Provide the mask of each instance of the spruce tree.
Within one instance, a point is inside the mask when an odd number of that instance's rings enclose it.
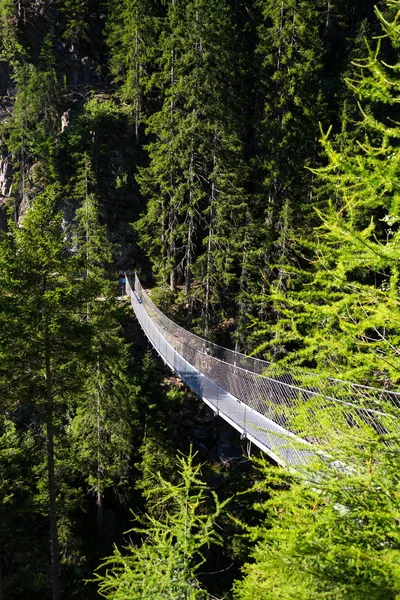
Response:
[[[107,36],[108,45],[110,49],[110,70],[115,82],[119,84],[117,92],[124,104],[132,110],[134,117],[136,142],[139,143],[139,129],[149,110],[147,98],[150,84],[150,80],[158,53],[157,43],[161,8],[160,3],[156,0],[124,0],[120,3],[110,2],[110,12],[108,17]]]
[[[78,169],[73,188],[74,200],[79,202],[72,241],[76,252],[74,259],[83,269],[82,291],[90,294],[86,306],[86,320],[91,329],[90,347],[87,359],[84,381],[77,400],[76,413],[70,425],[70,433],[72,440],[72,451],[86,481],[87,487],[96,497],[98,539],[101,538],[103,523],[103,497],[106,489],[114,488],[116,497],[124,498],[130,466],[132,430],[135,425],[133,403],[137,390],[128,379],[127,372],[129,362],[128,349],[121,335],[114,289],[108,273],[112,257],[112,249],[105,226],[101,225],[97,199],[93,191],[94,178],[89,157],[85,154]],[[83,292],[82,300],[86,300]]]
[[[18,39],[18,34],[17,19],[14,2],[11,0],[1,0],[0,5],[0,62],[11,65],[18,55],[23,54],[23,49]]]
[[[247,178],[241,136],[240,110],[234,93],[237,88],[237,74],[231,69],[234,62],[235,33],[232,12],[226,3],[199,0],[185,4],[169,2],[166,23],[161,39],[163,53],[159,61],[160,69],[153,79],[160,89],[163,104],[161,109],[148,118],[148,132],[155,139],[147,145],[150,161],[149,166],[142,169],[138,178],[142,192],[148,200],[147,212],[136,226],[143,246],[147,249],[156,273],[163,282],[169,278],[171,288],[176,292],[177,284],[184,284],[186,295],[192,294],[203,315],[203,324],[208,328],[213,303],[221,302],[228,285],[231,296],[237,291],[246,221],[246,196],[243,182]],[[201,282],[201,289],[192,290],[192,277]],[[237,229],[237,235],[234,240],[229,234],[233,226]]]
[[[286,230],[293,226],[294,213],[302,220],[308,207],[311,191],[311,177],[306,168],[316,160],[316,144],[318,136],[318,124],[324,117],[324,108],[320,81],[323,63],[323,47],[319,32],[323,18],[324,1],[313,3],[291,0],[276,2],[262,0],[257,3],[262,16],[257,52],[260,57],[262,78],[261,86],[264,102],[263,112],[259,127],[259,155],[262,162],[260,166],[263,177],[262,188],[266,224],[270,238],[265,254],[272,270],[276,264],[277,274],[275,278],[280,279],[280,285],[284,286],[285,275],[278,265],[290,262],[291,251]]]
[[[71,257],[62,215],[56,208],[58,194],[56,189],[49,188],[36,198],[34,205],[26,212],[21,227],[12,226],[11,231],[4,234],[0,247],[2,308],[0,317],[2,325],[0,344],[2,358],[0,380],[5,383],[4,404],[9,411],[15,409],[18,405],[27,407],[32,419],[38,419],[45,429],[47,476],[47,496],[50,531],[52,570],[51,575],[54,600],[60,599],[59,568],[59,542],[57,517],[58,487],[56,443],[63,426],[63,413],[73,394],[78,392],[82,385],[84,373],[82,357],[87,356],[90,344],[90,325],[82,315],[82,309],[91,298],[92,290],[84,290],[77,284],[83,266]]]
[[[257,260],[257,268],[252,267],[256,280],[250,286],[249,315],[257,315],[272,324],[278,323],[281,315],[279,310],[261,299],[271,282],[284,291],[289,283],[289,270],[298,264],[297,232],[311,229],[313,222],[313,189],[312,175],[307,168],[318,161],[318,148],[319,122],[325,120],[326,109],[321,82],[324,63],[324,46],[320,32],[323,26],[325,2],[321,1],[310,3],[306,1],[286,0],[276,2],[261,0],[255,4],[259,12],[260,24],[257,31],[258,39],[256,51],[260,76],[255,90],[257,100],[261,98],[262,106],[257,115],[256,153],[254,160],[254,175],[257,179],[255,210],[260,249],[258,254],[254,253],[253,259]],[[276,357],[279,353],[279,346],[272,350]],[[255,347],[254,341],[249,339],[253,351]]]
[[[16,88],[16,94],[11,117],[1,125],[1,132],[14,169],[14,219],[18,221],[19,213],[24,211],[29,202],[35,188],[42,190],[45,182],[54,183],[56,146],[55,135],[58,131],[59,121],[59,107],[61,86],[56,72],[52,40],[50,35],[44,39],[40,53],[38,66],[28,61],[14,61],[12,78]]]

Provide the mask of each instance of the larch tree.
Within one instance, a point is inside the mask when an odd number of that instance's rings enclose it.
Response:
[[[177,464],[179,475],[179,481],[176,485],[159,476],[158,480],[148,492],[149,499],[154,501],[162,515],[160,519],[147,514],[143,522],[143,526],[134,529],[143,538],[140,546],[129,546],[127,554],[117,550],[102,564],[107,570],[105,575],[98,574],[99,590],[104,597],[116,600],[137,600],[146,597],[156,600],[168,599],[173,600],[206,600],[210,596],[201,586],[196,575],[200,565],[204,563],[204,551],[208,546],[220,543],[220,537],[215,529],[215,521],[226,503],[219,503],[217,497],[213,493],[214,509],[210,511],[206,509],[207,487],[200,477],[200,467],[194,463],[194,457],[191,453],[187,458],[179,458]]]
[[[323,133],[322,141],[328,160],[327,166],[315,172],[325,189],[331,189],[332,198],[328,208],[319,210],[320,226],[314,239],[303,241],[310,269],[292,271],[292,289],[285,295],[273,286],[270,296],[283,317],[275,332],[287,350],[286,361],[317,368],[327,373],[385,387],[398,383],[399,340],[398,257],[398,173],[399,169],[398,130],[398,51],[399,45],[398,2],[386,2],[390,19],[378,11],[383,33],[377,41],[367,42],[367,58],[354,61],[354,71],[347,83],[359,99],[358,118],[354,136],[347,137],[339,147]],[[382,46],[391,47],[392,63],[381,59]]]
[[[263,477],[256,486],[268,492],[268,499],[257,506],[264,518],[260,525],[248,528],[253,543],[250,561],[245,564],[243,570],[244,577],[234,584],[234,600],[321,600],[329,598],[340,600],[397,600],[400,592],[400,538],[397,524],[399,508],[397,465],[399,457],[398,436],[380,435],[364,424],[364,428],[346,432],[333,440],[330,449],[335,459],[317,461],[297,476],[260,462]],[[319,481],[314,486],[310,481]],[[394,414],[398,416],[398,407]]]

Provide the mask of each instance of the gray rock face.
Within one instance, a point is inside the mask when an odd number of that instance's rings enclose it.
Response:
[[[12,169],[8,157],[4,157],[0,156],[0,203],[1,200],[9,197],[11,193],[12,179]]]
[[[8,157],[0,156],[0,230],[6,229],[6,215],[5,206],[8,198],[10,197],[12,184],[12,168],[10,163]]]

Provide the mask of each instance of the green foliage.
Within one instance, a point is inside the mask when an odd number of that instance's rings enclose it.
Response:
[[[398,258],[399,237],[398,226],[398,127],[394,120],[398,91],[397,62],[391,66],[379,59],[380,40],[375,51],[367,46],[368,58],[355,62],[356,73],[348,83],[358,95],[360,104],[355,143],[342,138],[340,148],[324,134],[322,141],[328,160],[328,165],[315,171],[325,189],[330,189],[333,200],[326,209],[319,211],[321,225],[314,240],[303,241],[309,263],[306,269],[291,269],[288,294],[271,285],[269,299],[282,316],[263,347],[280,347],[281,354],[287,353],[286,361],[317,368],[321,371],[369,384],[374,383],[387,387],[398,382],[399,311]],[[398,43],[399,28],[397,18],[390,24],[383,22],[383,29],[391,33],[383,36],[382,41]]]
[[[0,553],[5,598],[48,597],[48,505],[50,499],[46,451],[48,416],[53,412],[56,505],[64,597],[82,597],[82,584],[99,557],[110,553],[109,539],[120,540],[130,503],[150,514],[143,529],[132,531],[132,548],[109,559],[102,590],[109,597],[207,598],[196,577],[203,556],[215,558],[215,570],[244,555],[247,545],[237,547],[236,526],[226,525],[223,550],[205,549],[215,537],[203,487],[192,461],[179,463],[184,482],[178,482],[171,456],[199,431],[187,417],[183,388],[169,389],[169,381],[142,347],[125,308],[124,333],[133,339],[133,358],[121,337],[121,315],[115,300],[115,270],[139,265],[149,275],[139,244],[162,288],[154,290],[161,308],[210,337],[232,336],[238,349],[255,348],[280,362],[275,373],[291,364],[387,387],[398,384],[400,332],[398,266],[399,254],[398,183],[399,1],[380,2],[376,18],[368,1],[259,0],[249,3],[214,0],[153,0],[26,2],[0,1],[1,88],[7,96],[1,115],[0,194],[7,193],[10,166],[14,173],[12,222],[0,241],[0,386],[2,419],[0,430]],[[397,584],[397,537],[392,545],[388,535],[397,507],[397,482],[386,446],[379,462],[372,439],[352,443],[358,470],[354,481],[339,471],[335,485],[327,475],[317,491],[296,481],[265,504],[266,526],[253,532],[260,542],[236,596],[246,598],[369,597],[392,596]],[[311,423],[314,406],[307,400],[298,414],[284,413],[294,427],[317,438],[325,427],[346,429],[346,417],[325,405],[323,419]],[[234,512],[239,521],[254,520],[246,495],[239,494]],[[323,150],[318,149],[318,121],[326,130],[327,113],[337,134],[323,135]],[[227,591],[236,563],[211,588],[222,594]],[[102,77],[80,79],[87,56]],[[224,497],[244,488],[247,475],[223,488]],[[287,483],[268,474],[263,494]],[[224,479],[222,461],[210,467],[210,481]],[[366,451],[372,459],[373,483],[367,483]],[[119,247],[109,245],[107,225]],[[344,515],[334,506],[350,506]],[[374,39],[378,18],[382,29]],[[376,492],[381,478],[383,498]]]
[[[107,559],[104,564],[107,569],[106,576],[97,575],[100,593],[107,598],[133,600],[143,598],[182,600],[206,599],[208,595],[200,586],[196,577],[196,572],[204,560],[203,553],[206,546],[220,542],[220,536],[215,532],[214,523],[224,505],[219,503],[214,493],[215,510],[210,514],[206,514],[204,505],[208,486],[200,479],[200,466],[194,464],[194,457],[191,453],[187,458],[178,458],[177,465],[181,482],[175,485],[160,477],[157,484],[147,492],[151,502],[155,502],[158,510],[162,510],[162,519],[157,519],[148,515],[143,526],[130,531],[143,537],[141,546],[130,546],[124,554],[116,549],[113,556]]]
[[[87,490],[94,494],[97,504],[101,505],[106,489],[113,489],[118,499],[122,502],[126,496],[130,469],[132,429],[136,424],[133,402],[139,390],[132,385],[126,374],[128,361],[127,349],[120,335],[115,317],[112,313],[112,306],[109,305],[109,312],[104,310],[103,314],[90,316],[91,322],[97,333],[92,339],[91,350],[95,358],[86,371],[86,380],[82,386],[80,399],[73,419],[69,428],[70,439],[76,464],[86,481]]]
[[[139,135],[139,126],[143,121],[147,111],[147,105],[146,100],[149,89],[151,73],[158,50],[157,46],[159,25],[158,13],[160,9],[159,2],[152,0],[123,0],[119,3],[109,2],[110,10],[107,33],[107,39],[110,50],[110,69],[115,81],[119,84],[118,93],[122,101],[130,107],[134,113],[137,140]]]
[[[59,121],[59,108],[61,85],[55,67],[51,37],[46,37],[41,49],[39,67],[27,61],[15,63],[13,71],[13,79],[16,89],[16,95],[12,115],[6,123],[2,124],[8,149],[13,158],[14,168],[20,172],[19,184],[22,188],[22,195],[28,187],[28,173],[31,183],[45,180],[54,183],[54,177],[55,135],[58,131]],[[35,169],[28,170],[35,162]]]
[[[92,329],[90,349],[90,357],[75,414],[70,426],[73,453],[76,461],[85,477],[88,489],[96,496],[98,512],[98,528],[102,528],[102,505],[106,488],[114,488],[117,496],[122,499],[128,479],[130,463],[132,429],[135,423],[133,412],[133,399],[139,390],[129,381],[127,374],[129,362],[128,349],[121,336],[116,305],[111,284],[107,278],[107,272],[112,256],[112,248],[108,240],[107,229],[100,224],[96,197],[91,191],[94,177],[89,158],[85,153],[78,170],[73,189],[75,200],[80,200],[81,207],[77,209],[73,240],[76,253],[74,259],[84,268],[83,285],[91,294],[86,305],[86,318]]]
[[[88,20],[89,14],[89,4],[90,0],[63,0],[60,10],[64,15],[66,22],[62,37],[74,44],[79,43],[81,40],[88,39],[88,34],[89,24]]]
[[[107,227],[100,224],[98,201],[93,191],[95,187],[95,178],[89,156],[85,153],[77,167],[77,171],[72,191],[74,201],[79,201],[79,207],[76,211],[76,225],[74,231],[74,241],[77,251],[77,260],[83,260],[85,264],[86,278],[97,282],[99,286],[105,286],[106,269],[110,266],[112,258],[112,247],[108,240]]]
[[[17,19],[15,11],[15,3],[11,0],[1,0],[0,5],[0,61],[12,63],[17,54],[22,54],[23,50],[18,40]]]
[[[21,422],[28,414],[21,409],[0,420],[0,476],[1,480],[0,501],[0,552],[2,564],[2,591],[6,598],[16,599],[21,589],[33,596],[37,593],[48,593],[47,571],[48,567],[47,552],[47,540],[36,534],[43,528],[44,519],[37,509],[39,502],[35,482],[41,462],[41,457],[36,438],[41,435],[40,429],[32,424],[29,428],[21,427]],[[37,577],[33,578],[29,565],[35,564]]]
[[[311,191],[311,177],[305,167],[315,163],[316,157],[315,149],[318,132],[318,123],[325,118],[325,110],[321,87],[321,74],[323,66],[323,46],[319,31],[323,18],[324,2],[290,1],[279,3],[268,0],[261,0],[257,4],[261,12],[262,20],[258,30],[259,39],[257,49],[261,64],[262,77],[260,83],[264,105],[260,125],[260,167],[263,179],[260,193],[265,200],[265,215],[268,231],[267,247],[269,268],[278,270],[277,278],[281,288],[285,285],[284,265],[293,263],[295,248],[287,230],[294,227],[294,215],[301,219],[309,216],[308,204]]]
[[[142,194],[148,199],[146,212],[135,226],[142,247],[146,250],[158,279],[169,284],[175,293],[178,285],[183,285],[191,306],[195,305],[202,315],[202,326],[208,330],[213,304],[222,304],[228,287],[231,298],[239,287],[238,281],[244,254],[245,230],[249,222],[244,185],[247,174],[243,153],[243,143],[240,136],[241,116],[237,114],[235,92],[238,85],[238,75],[232,68],[236,38],[231,8],[226,3],[198,0],[185,6],[180,3],[169,3],[160,42],[161,54],[152,81],[160,92],[161,108],[147,119],[147,133],[151,136],[147,147],[150,163],[139,171],[138,180]],[[233,238],[229,233],[236,228],[237,235]],[[200,285],[192,286],[193,278]]]
[[[0,383],[3,391],[2,408],[9,411],[23,410],[29,423],[47,423],[46,438],[55,441],[56,453],[45,458],[40,450],[34,489],[37,504],[36,511],[46,514],[46,506],[52,493],[56,493],[59,541],[62,552],[69,548],[63,568],[78,568],[82,561],[82,549],[73,535],[73,514],[86,492],[91,491],[96,495],[99,537],[102,532],[102,503],[105,490],[113,488],[119,500],[125,500],[129,470],[133,421],[132,403],[137,391],[127,378],[128,359],[126,346],[120,336],[117,314],[110,286],[105,277],[104,265],[111,253],[105,230],[99,224],[94,200],[86,187],[76,225],[65,223],[62,213],[56,210],[59,190],[48,187],[46,191],[35,199],[35,204],[25,213],[21,227],[13,225],[8,233],[3,234],[0,249],[1,276],[0,283],[2,302],[0,314],[2,329],[0,336],[0,354],[1,358]],[[52,490],[43,467],[53,459],[55,463],[56,490]],[[83,163],[83,178],[89,179],[88,164]],[[81,188],[82,171],[78,175],[77,194]],[[50,416],[54,428],[48,429]],[[43,437],[39,437],[37,443],[42,444]],[[77,486],[76,477],[82,482]],[[70,240],[76,248],[71,249]]]
[[[294,478],[273,468],[263,465],[264,483],[271,495],[270,499],[258,507],[265,517],[264,526],[252,529],[252,539],[256,544],[252,553],[253,562],[244,566],[244,579],[235,584],[235,599],[242,600],[309,599],[332,598],[351,600],[370,598],[375,600],[399,598],[400,588],[400,539],[398,531],[399,498],[397,466],[400,447],[394,435],[389,441],[364,427],[364,432],[337,438],[331,446],[336,460],[318,462],[316,471],[306,471],[306,481]]]
[[[57,188],[49,188],[46,192],[36,198],[35,206],[26,211],[22,227],[12,226],[10,232],[3,234],[0,248],[2,309],[1,313],[2,329],[2,374],[8,383],[6,387],[11,397],[18,399],[20,387],[25,386],[24,397],[34,403],[43,393],[44,382],[43,373],[44,322],[49,323],[50,337],[56,353],[55,375],[60,395],[67,384],[70,388],[71,383],[66,383],[70,377],[73,381],[72,373],[80,366],[70,345],[76,342],[75,352],[81,343],[85,345],[87,327],[75,312],[80,305],[79,290],[73,286],[76,273],[69,258],[63,227],[63,216],[56,208]],[[9,371],[14,360],[14,375]],[[56,367],[58,359],[61,365]],[[18,329],[19,336],[14,335]]]

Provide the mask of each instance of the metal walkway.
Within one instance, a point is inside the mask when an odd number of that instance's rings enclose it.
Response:
[[[329,440],[325,438],[327,429],[337,436],[349,428],[373,427],[380,434],[391,433],[400,428],[396,415],[400,402],[400,393],[363,386],[331,378],[325,379],[302,371],[281,373],[273,364],[234,352],[212,343],[189,332],[172,321],[161,312],[149,298],[135,275],[134,288],[126,276],[126,291],[142,329],[155,349],[167,365],[214,411],[234,427],[245,437],[283,466],[297,468],[307,463],[316,454],[312,444],[317,443],[318,448],[329,447]]]

